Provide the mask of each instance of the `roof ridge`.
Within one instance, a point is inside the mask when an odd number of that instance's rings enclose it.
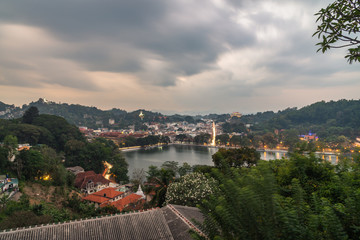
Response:
[[[195,231],[199,234],[207,239],[208,239],[206,235],[196,226],[191,222],[176,209],[172,204],[168,204],[167,207],[177,215],[185,224],[189,226],[189,228],[193,229]]]
[[[22,227],[8,229],[0,230],[0,235],[3,233],[15,232],[21,230],[32,230],[38,228],[51,227],[57,225],[70,225],[70,224],[83,221],[86,222],[94,220],[97,221],[103,219],[109,219],[121,216],[130,215],[140,214],[158,210],[161,208],[157,207],[155,208],[147,209],[135,211],[117,213],[115,214],[111,214],[100,216],[96,216],[88,218],[83,218],[71,220],[69,220],[61,222],[56,222],[45,224],[37,225],[33,225]]]

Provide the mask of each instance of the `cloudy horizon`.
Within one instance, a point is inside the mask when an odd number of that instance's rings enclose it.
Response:
[[[23,105],[42,97],[55,102],[93,106],[103,109],[119,108],[128,111],[143,109],[166,113],[228,113],[232,112],[253,113],[271,110],[276,111],[291,107],[302,107],[322,100],[359,99],[360,81],[360,70],[359,63],[348,64],[344,58],[346,49],[335,49],[323,54],[315,52],[318,39],[312,36],[316,29],[315,13],[331,1],[259,0],[228,0],[172,1],[160,0],[106,1],[84,0],[68,1],[23,0],[11,1],[0,0],[0,101],[8,104]]]

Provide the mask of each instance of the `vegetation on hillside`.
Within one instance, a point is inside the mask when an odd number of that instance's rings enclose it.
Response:
[[[257,165],[250,168],[242,167],[231,167],[224,158],[222,168],[214,168],[207,176],[216,179],[220,190],[202,201],[198,206],[205,217],[205,221],[200,227],[205,234],[211,239],[325,239],[360,239],[359,196],[360,156],[358,152],[353,156],[353,160],[343,158],[341,162],[335,166],[318,158],[311,154],[307,156],[294,154],[288,159],[269,161],[260,161]],[[195,234],[195,239],[202,239],[201,236]]]

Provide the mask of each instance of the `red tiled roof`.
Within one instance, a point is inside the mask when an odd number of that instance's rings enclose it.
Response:
[[[82,198],[84,200],[90,201],[92,202],[101,203],[99,204],[105,203],[111,199],[104,197],[91,194],[87,196]]]
[[[103,190],[93,193],[92,195],[102,196],[102,197],[106,196],[108,198],[112,199],[124,193],[124,192],[114,190],[117,188],[108,187],[110,188],[101,189]]]
[[[90,181],[94,182],[96,186],[97,183],[106,184],[110,183],[110,181],[104,178],[101,174],[97,174],[93,171],[85,171],[87,172],[83,172],[76,175],[75,182],[75,187],[82,189],[86,187],[86,184]]]
[[[115,207],[120,211],[122,211],[125,207],[131,203],[135,203],[139,201],[142,197],[143,196],[138,195],[134,193],[133,193],[117,201],[111,203],[110,205]]]
[[[87,172],[82,172],[76,175],[75,182],[75,187],[80,188],[82,184],[84,181],[85,177],[93,175],[95,175],[97,174],[93,171],[85,171]]]

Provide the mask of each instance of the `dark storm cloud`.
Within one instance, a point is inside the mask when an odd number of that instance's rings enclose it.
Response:
[[[95,1],[50,1],[42,0],[32,1],[25,0],[21,1],[4,1],[0,10],[0,21],[30,25],[44,28],[58,38],[68,43],[79,45],[76,49],[59,53],[58,57],[70,58],[81,63],[92,71],[132,72],[141,76],[145,75],[152,69],[146,69],[143,62],[147,58],[159,58],[169,66],[170,71],[162,74],[152,74],[156,79],[149,77],[141,80],[151,84],[168,86],[175,84],[176,78],[180,75],[193,75],[205,70],[214,68],[214,63],[221,53],[226,51],[225,44],[237,47],[253,42],[252,33],[242,28],[237,24],[230,20],[231,12],[215,8],[210,1],[195,1],[184,8],[182,2],[162,0],[156,1],[107,1],[103,2]],[[200,9],[211,12],[212,16],[204,16],[205,21],[199,21],[197,14]]]

